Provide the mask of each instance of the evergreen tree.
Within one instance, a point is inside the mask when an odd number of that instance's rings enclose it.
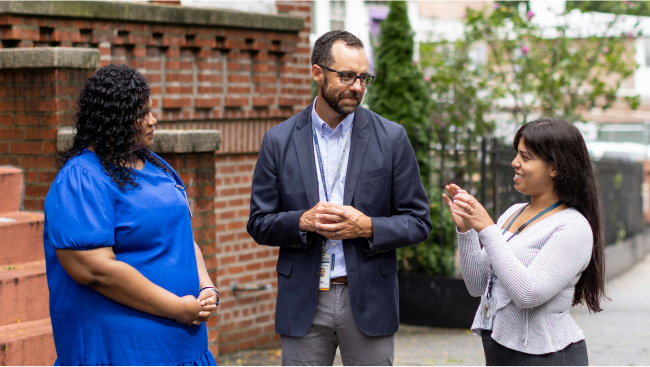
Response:
[[[409,22],[406,3],[402,1],[390,1],[389,5],[390,11],[387,17],[381,24],[381,32],[374,50],[375,55],[374,71],[377,78],[368,90],[367,101],[370,109],[385,118],[402,124],[405,128],[411,143],[416,153],[422,176],[426,188],[428,181],[426,175],[430,136],[430,118],[431,98],[427,84],[424,79],[422,74],[413,60],[414,50],[414,34]]]
[[[455,227],[446,207],[441,204],[441,193],[435,182],[431,182],[429,162],[430,145],[437,133],[431,123],[432,100],[429,86],[414,60],[414,34],[409,22],[406,3],[402,1],[390,1],[389,5],[390,11],[387,17],[381,24],[381,33],[374,48],[375,58],[374,71],[377,78],[369,89],[367,101],[370,109],[385,118],[399,123],[404,126],[414,150],[419,164],[421,176],[431,203],[431,220],[434,227],[427,242],[398,250],[399,271],[409,273],[436,275],[452,275],[454,266],[455,236]],[[444,236],[444,244],[439,243],[441,231],[448,232]]]

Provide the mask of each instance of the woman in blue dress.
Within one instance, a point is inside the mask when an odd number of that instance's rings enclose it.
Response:
[[[63,166],[50,189],[45,202],[44,242],[50,298],[50,312],[57,354],[56,365],[217,365],[208,347],[206,320],[217,310],[218,294],[207,272],[201,252],[193,240],[190,207],[183,183],[168,164],[148,149],[153,143],[156,120],[151,113],[150,89],[145,79],[134,69],[127,66],[108,65],[98,70],[85,84],[80,93],[75,120],[77,130],[72,147],[61,156]]]

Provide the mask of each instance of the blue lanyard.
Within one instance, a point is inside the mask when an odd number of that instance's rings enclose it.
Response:
[[[183,195],[183,196],[186,201],[188,208],[190,216],[190,218],[193,218],[193,214],[191,210],[191,207],[189,203],[189,199],[185,188],[183,186],[176,184],[175,187],[180,190]]]
[[[506,242],[510,241],[512,238],[518,234],[526,227],[531,223],[543,215],[556,208],[560,206],[562,203],[560,200],[547,208],[538,214],[527,222],[520,226],[517,230]],[[513,223],[523,211],[527,205],[523,207],[510,222],[504,230],[502,234],[506,233]]]
[[[563,202],[558,201],[547,208],[541,212],[524,224],[518,228],[518,230],[505,242],[509,241],[531,223],[543,215],[556,208],[560,206]],[[486,291],[486,297],[489,299],[491,296],[491,290],[493,282],[494,276],[494,272],[491,264],[490,266],[490,272],[491,272]],[[504,230],[502,234],[505,234],[507,231],[518,217],[529,204],[525,205],[510,222]]]
[[[311,125],[313,136],[313,138],[316,149],[319,166],[320,174],[323,187],[325,194],[326,201],[330,202],[329,201],[329,195],[327,188],[324,171],[322,159],[316,131],[313,122]],[[341,170],[344,159],[350,142],[351,136],[351,132],[349,132],[345,144],[344,149],[341,154],[335,176],[333,180],[331,189],[329,191],[332,192],[340,175]]]

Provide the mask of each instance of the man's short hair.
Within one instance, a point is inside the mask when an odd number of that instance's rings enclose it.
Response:
[[[335,30],[326,33],[317,39],[314,45],[311,57],[311,63],[312,65],[316,64],[328,67],[334,63],[334,59],[332,53],[332,47],[335,42],[341,41],[348,47],[359,49],[363,49],[364,47],[363,42],[356,36],[346,31],[339,30]]]

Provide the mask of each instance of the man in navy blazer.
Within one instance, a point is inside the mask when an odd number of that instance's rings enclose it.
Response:
[[[404,128],[360,106],[365,90],[373,81],[361,40],[348,32],[332,31],[319,38],[312,53],[312,75],[319,87],[316,100],[303,111],[267,131],[263,139],[252,183],[251,208],[247,230],[258,244],[280,247],[277,265],[278,283],[275,324],[276,332],[281,335],[283,365],[331,365],[338,346],[345,365],[392,365],[394,357],[394,336],[399,326],[399,317],[396,249],[420,243],[427,238],[431,230],[429,203],[420,177],[418,164]]]

